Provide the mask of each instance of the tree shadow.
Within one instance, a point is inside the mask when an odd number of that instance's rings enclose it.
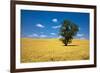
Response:
[[[79,46],[77,45],[66,45],[69,46]]]
[[[66,45],[69,46],[77,46],[79,45],[75,45],[71,44],[73,45]],[[61,46],[66,46],[64,45],[63,45]]]

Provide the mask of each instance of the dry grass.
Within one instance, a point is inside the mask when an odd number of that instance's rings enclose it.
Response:
[[[84,40],[74,39],[72,43],[67,46],[64,46],[62,42],[60,41],[58,40],[60,39],[38,39],[26,38],[22,38],[21,41],[21,62],[25,63],[28,62],[39,62],[54,61],[58,61],[73,60],[85,60],[89,59],[89,42],[88,40]]]

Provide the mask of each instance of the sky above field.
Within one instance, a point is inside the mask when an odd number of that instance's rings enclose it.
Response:
[[[63,20],[69,20],[78,25],[79,29],[79,30],[76,36],[74,36],[74,38],[83,39],[89,39],[89,13],[82,13],[76,12],[78,13],[74,12],[56,12],[46,11],[42,11],[26,10],[21,10],[21,37],[37,38],[58,38],[60,37],[59,32],[61,30],[59,30],[62,24]]]

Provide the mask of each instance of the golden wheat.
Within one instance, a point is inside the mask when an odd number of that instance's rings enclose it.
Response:
[[[21,41],[21,62],[25,62],[23,63],[30,62],[39,62],[54,61],[63,61],[67,60],[65,61],[70,60],[85,60],[89,59],[89,41],[87,40],[74,39],[71,44],[67,45],[69,46],[64,46],[64,44],[60,41],[58,40],[60,39],[38,39],[26,38],[22,38]]]

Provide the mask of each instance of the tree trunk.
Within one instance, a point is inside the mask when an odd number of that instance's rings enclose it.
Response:
[[[68,46],[68,41],[69,41],[68,37],[65,37],[65,46]]]
[[[64,45],[67,46],[67,43]]]
[[[65,43],[64,43],[66,47],[68,43],[65,39]]]

